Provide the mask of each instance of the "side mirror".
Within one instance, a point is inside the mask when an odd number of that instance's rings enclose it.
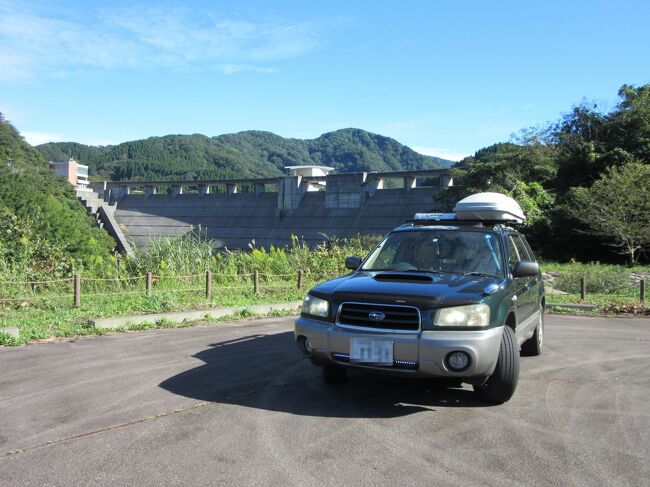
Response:
[[[535,276],[539,274],[539,265],[537,262],[527,261],[519,261],[515,266],[512,272],[514,278],[530,277]]]
[[[345,266],[347,269],[356,270],[361,266],[362,261],[359,257],[355,256],[347,256],[345,262]]]

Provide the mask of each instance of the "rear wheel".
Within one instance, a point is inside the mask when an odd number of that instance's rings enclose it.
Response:
[[[542,352],[544,333],[544,321],[543,308],[540,312],[539,320],[534,333],[532,337],[522,344],[521,349],[523,354],[527,356],[539,356]]]
[[[347,380],[347,369],[343,367],[331,365],[326,365],[322,367],[323,378],[324,382],[331,385],[345,383]]]
[[[482,386],[474,386],[475,393],[484,400],[494,403],[500,404],[509,400],[515,392],[517,386],[519,374],[519,349],[514,331],[510,327],[504,326],[503,333],[499,353],[495,369],[493,373]]]

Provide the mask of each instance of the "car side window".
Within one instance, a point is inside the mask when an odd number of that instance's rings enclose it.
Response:
[[[530,246],[525,237],[522,236],[521,239],[526,249],[529,256],[529,260],[535,262],[537,261],[531,247]]]
[[[532,260],[532,259],[522,238],[519,234],[514,236],[512,236],[514,240],[520,259],[521,260]]]
[[[513,234],[508,236],[508,241],[509,259],[510,267],[513,268],[516,264],[522,260],[520,257],[517,247],[515,243]]]

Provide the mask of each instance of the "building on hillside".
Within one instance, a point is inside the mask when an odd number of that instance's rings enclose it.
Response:
[[[328,175],[330,171],[334,171],[333,167],[313,165],[306,165],[304,166],[289,166],[285,167],[290,176],[309,177],[323,177]],[[310,181],[307,185],[307,191],[319,191],[325,189],[325,181]]]
[[[58,174],[64,177],[77,189],[85,190],[88,185],[88,166],[80,164],[71,157],[68,161],[49,161],[49,166]]]

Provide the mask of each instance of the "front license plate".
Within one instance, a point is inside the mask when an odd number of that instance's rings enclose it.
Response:
[[[364,338],[350,338],[350,362],[356,362],[383,365],[393,365],[393,342],[385,340],[372,340]]]

